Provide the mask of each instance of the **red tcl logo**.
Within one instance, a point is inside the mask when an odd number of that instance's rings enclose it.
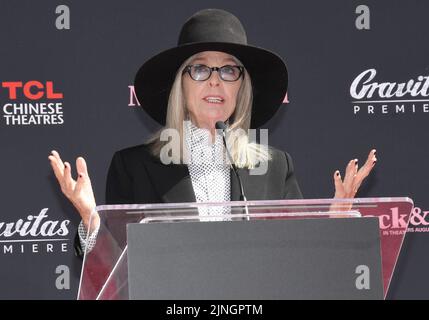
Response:
[[[2,87],[8,90],[8,96],[10,100],[15,100],[19,98],[24,97],[31,100],[48,99],[63,99],[63,93],[59,92],[55,92],[53,82],[51,81],[47,81],[44,83],[35,80],[31,80],[24,83],[20,81],[2,82]]]

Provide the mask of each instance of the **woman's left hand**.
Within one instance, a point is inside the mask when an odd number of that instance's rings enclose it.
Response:
[[[339,170],[335,171],[334,175],[335,193],[334,198],[354,198],[357,192],[363,181],[370,173],[374,167],[377,161],[376,156],[376,149],[371,150],[365,163],[358,171],[358,160],[354,159],[349,162],[346,168],[344,180],[341,177]]]

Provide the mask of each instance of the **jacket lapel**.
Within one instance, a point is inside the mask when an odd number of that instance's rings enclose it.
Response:
[[[242,169],[238,168],[238,173],[240,176],[242,182],[245,195],[248,200],[257,200],[268,199],[273,196],[271,196],[268,186],[269,185],[268,178],[268,174],[262,175],[250,175],[250,169]],[[232,169],[230,170],[231,184],[231,201],[240,201],[240,190],[238,180]]]
[[[167,203],[193,202],[196,202],[195,194],[193,188],[192,183],[187,166],[185,165],[169,165],[167,170],[170,171],[171,174],[168,179],[173,179],[171,186],[165,193],[161,195],[162,200]]]

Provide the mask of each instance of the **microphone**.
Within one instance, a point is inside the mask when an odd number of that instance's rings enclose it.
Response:
[[[245,195],[243,185],[239,174],[228,148],[226,141],[226,131],[227,127],[223,121],[217,121],[215,125],[215,128],[222,131],[222,135],[223,141],[226,151],[226,152],[231,164],[231,167],[237,179],[239,184],[240,194],[240,201],[247,201],[247,199]],[[249,220],[249,214],[247,205],[245,205],[246,214],[247,216],[247,220]]]

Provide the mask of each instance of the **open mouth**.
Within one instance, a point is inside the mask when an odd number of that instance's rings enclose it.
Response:
[[[217,104],[221,104],[224,103],[224,99],[222,97],[216,96],[208,96],[204,98],[203,99],[203,100],[209,103]]]

